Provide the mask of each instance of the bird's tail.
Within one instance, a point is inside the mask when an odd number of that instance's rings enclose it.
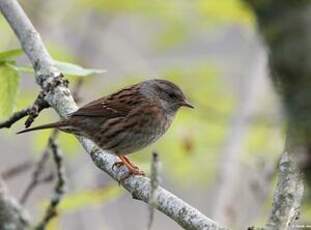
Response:
[[[56,122],[43,125],[35,127],[22,130],[16,133],[19,134],[29,132],[37,130],[47,129],[54,128],[59,128],[67,125],[66,122],[62,121],[58,121],[60,122]]]

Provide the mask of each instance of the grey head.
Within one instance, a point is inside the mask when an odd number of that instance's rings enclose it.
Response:
[[[148,80],[143,82],[141,86],[141,93],[151,100],[161,101],[160,102],[161,104],[163,109],[169,114],[173,115],[177,112],[179,108],[183,106],[191,108],[194,108],[187,100],[184,94],[180,88],[178,86],[171,82],[166,80],[159,79],[156,79],[152,80]]]

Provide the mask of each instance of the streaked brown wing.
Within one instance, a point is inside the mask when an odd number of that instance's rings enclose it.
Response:
[[[132,110],[136,108],[137,105],[141,100],[143,96],[139,93],[138,88],[134,87],[130,88],[124,89],[118,92],[107,97],[103,97],[89,103],[82,107],[78,110],[69,116],[79,116],[100,117],[110,118],[119,117],[124,117],[128,115]]]
[[[119,117],[123,117],[127,116],[129,112],[133,109],[132,106],[127,105],[127,103],[122,103],[121,104],[119,100],[113,100],[115,101],[110,100],[107,98],[103,97],[103,98],[98,99],[82,107],[78,110],[70,115],[71,117],[75,116],[79,116],[100,117],[110,118]]]

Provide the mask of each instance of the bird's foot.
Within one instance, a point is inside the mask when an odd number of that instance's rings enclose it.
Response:
[[[132,168],[128,168],[128,173],[120,178],[119,183],[119,184],[123,182],[123,181],[127,179],[131,176],[145,176],[145,175],[144,171],[138,169],[138,168],[136,169]]]
[[[119,181],[119,183],[120,183],[127,179],[131,176],[134,175],[141,176],[145,176],[145,173],[143,171],[139,170],[139,168],[131,162],[130,162],[128,158],[124,156],[119,156],[119,157],[121,161],[113,164],[112,169],[114,170],[115,167],[119,167],[118,168],[125,165],[128,170],[128,174],[122,177]]]
[[[112,167],[113,171],[115,167],[120,168],[120,167],[125,165],[130,171],[130,168],[132,168],[136,170],[139,170],[139,168],[135,165],[125,156],[119,156],[119,157],[121,161],[119,162],[115,162]]]

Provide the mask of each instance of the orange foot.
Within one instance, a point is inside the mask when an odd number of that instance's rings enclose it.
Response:
[[[113,164],[112,169],[114,169],[114,167],[119,167],[123,166],[123,165],[127,167],[128,171],[128,174],[124,176],[120,179],[120,183],[121,182],[128,178],[132,175],[136,175],[145,176],[145,173],[142,171],[136,166],[131,162],[129,160],[126,156],[117,156],[119,157],[121,161],[119,162],[114,163],[114,166]]]

